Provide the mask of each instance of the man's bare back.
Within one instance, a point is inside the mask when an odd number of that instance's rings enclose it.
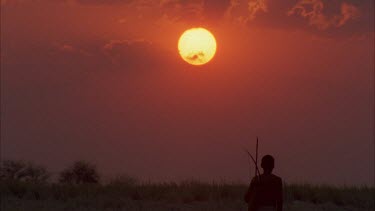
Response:
[[[282,183],[282,179],[279,177],[271,173],[273,168],[274,162],[272,156],[267,155],[263,157],[262,162],[262,166],[264,173],[258,177],[254,177],[251,182],[248,190],[245,196],[245,200],[249,205],[249,211],[258,211],[266,208],[272,210],[282,211],[283,204]]]

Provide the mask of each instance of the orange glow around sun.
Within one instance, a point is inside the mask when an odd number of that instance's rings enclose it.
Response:
[[[214,56],[216,52],[217,45],[216,40],[212,33],[207,30],[203,28],[191,28],[193,29],[186,30],[181,36],[178,43],[178,47],[179,53],[184,60],[190,64],[195,65],[201,65],[205,64],[211,60]]]

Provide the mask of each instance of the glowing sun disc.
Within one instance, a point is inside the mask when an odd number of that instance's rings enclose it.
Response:
[[[211,32],[206,29],[202,28],[192,28],[185,31],[181,36],[178,42],[178,48],[180,56],[188,63],[194,65],[201,65],[205,64],[211,60],[215,56],[217,46],[215,38]]]

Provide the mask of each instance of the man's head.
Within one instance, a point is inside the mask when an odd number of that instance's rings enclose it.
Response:
[[[263,156],[263,157],[261,161],[261,166],[265,172],[272,172],[272,171],[274,167],[274,158],[270,155],[267,155]]]

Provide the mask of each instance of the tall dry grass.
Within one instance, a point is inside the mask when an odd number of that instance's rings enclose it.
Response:
[[[43,183],[33,183],[9,181],[0,183],[0,189],[2,200],[2,210],[24,210],[16,207],[24,204],[30,203],[36,206],[35,210],[49,210],[41,208],[42,204],[61,206],[61,210],[92,210],[149,210],[140,208],[137,206],[165,206],[174,205],[178,208],[191,206],[195,204],[201,204],[198,206],[205,206],[212,207],[222,205],[220,210],[233,209],[241,210],[247,206],[242,199],[247,188],[246,184],[219,182],[207,183],[193,180],[177,183],[173,182],[155,183],[151,183],[139,182],[135,179],[123,176],[116,178],[105,184],[97,184],[75,185]],[[299,206],[303,206],[308,210],[305,206],[318,207],[325,207],[324,210],[333,210],[341,208],[347,210],[374,210],[375,189],[368,187],[339,187],[323,185],[297,184],[285,184],[284,191],[284,201],[289,210],[295,210]]]

